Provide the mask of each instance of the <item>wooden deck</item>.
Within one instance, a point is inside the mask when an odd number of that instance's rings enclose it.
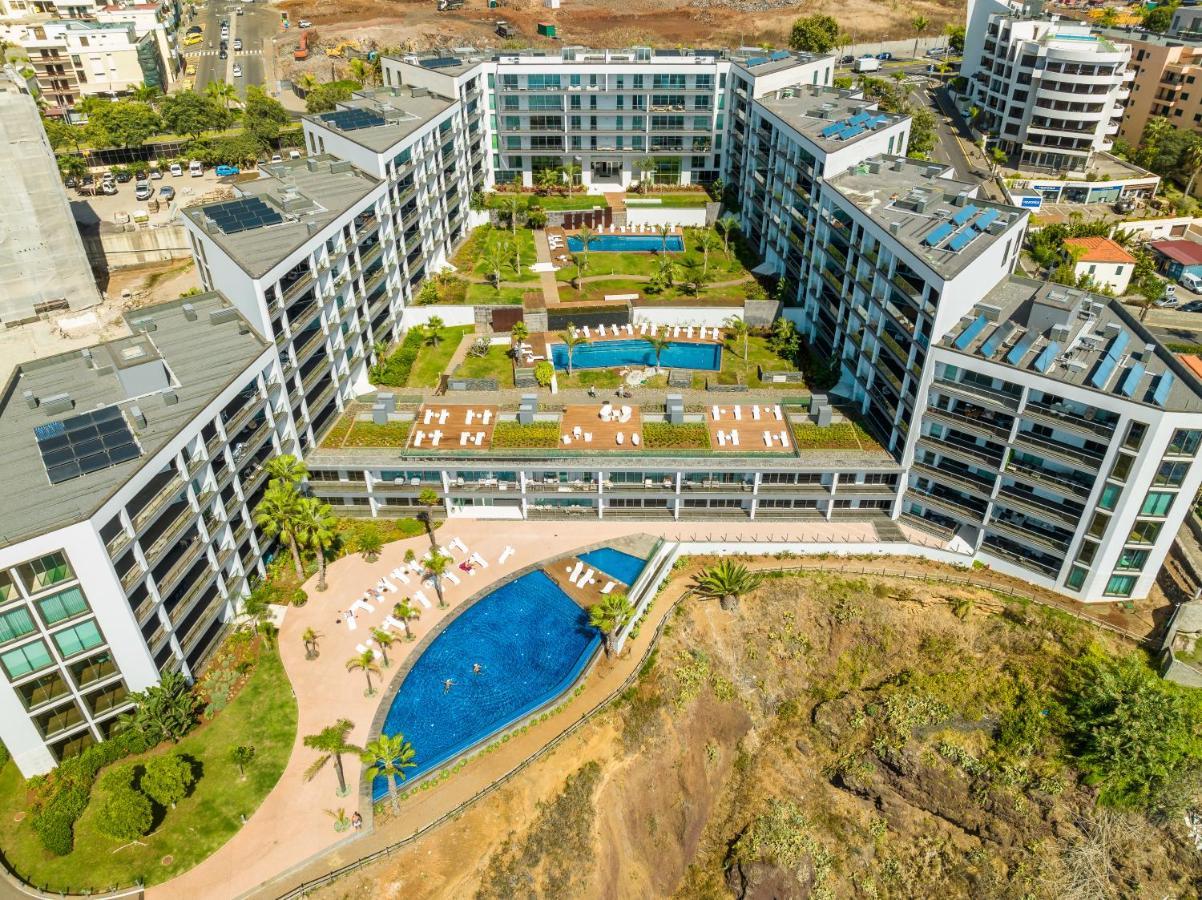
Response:
[[[594,568],[593,576],[594,580],[589,584],[581,586],[570,581],[570,575],[580,561],[575,555],[557,560],[543,568],[544,573],[577,604],[587,609],[603,600],[606,595],[600,593],[608,583],[613,582],[610,594],[624,593],[629,586]],[[583,563],[583,568],[580,573],[581,578],[591,567],[587,563]]]
[[[774,410],[780,409],[773,405],[737,404],[718,404],[709,406],[705,410],[705,418],[710,440],[710,449],[716,452],[791,452],[793,445],[789,422],[782,416],[778,421]],[[765,439],[764,432],[769,432],[769,440]]]
[[[499,406],[480,404],[450,404],[431,402],[424,404],[419,408],[410,435],[408,447],[415,448],[448,450],[465,449],[490,449],[492,437]]]
[[[625,422],[617,422],[616,417],[604,422],[600,415],[602,404],[594,404],[566,406],[561,420],[560,447],[569,449],[624,450],[638,449],[642,447],[641,412],[638,406],[632,406],[630,419]],[[622,403],[612,407],[616,412],[620,410]]]

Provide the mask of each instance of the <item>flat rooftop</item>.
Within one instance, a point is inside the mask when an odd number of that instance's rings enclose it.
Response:
[[[222,294],[207,293],[137,310],[126,315],[132,334],[85,348],[16,365],[0,400],[0,454],[5,459],[6,501],[0,508],[0,544],[8,544],[78,522],[90,516],[260,356],[267,345]],[[52,484],[35,428],[44,434],[60,430],[60,422],[95,412],[110,421],[121,419],[137,446],[134,458]],[[79,455],[87,459],[92,448],[79,444]]]
[[[989,245],[998,240],[1028,215],[1025,210],[970,196],[978,189],[978,184],[941,177],[948,168],[941,164],[879,154],[828,180],[830,186],[884,228],[943,278],[949,279],[958,274]]]
[[[854,95],[850,92],[825,87],[805,86],[791,92],[790,96],[762,97],[759,102],[792,128],[823,149],[833,151],[852,144],[873,133],[902,121],[906,116],[888,114],[878,111],[876,103]]]
[[[355,206],[381,184],[380,180],[329,154],[270,164],[260,168],[260,178],[234,184],[235,200],[186,207],[181,213],[253,277],[261,277],[289,255],[310,241],[317,232]],[[279,221],[235,231],[226,231],[219,223],[223,208],[244,198],[259,198]]]
[[[940,343],[944,348],[1080,387],[1164,410],[1202,412],[1202,395],[1191,372],[1116,300],[1057,284],[1012,276],[994,289]]]
[[[760,48],[657,48],[635,47],[618,49],[588,48],[575,46],[555,49],[531,48],[497,51],[468,47],[461,47],[394,56],[389,58],[455,77],[464,74],[481,63],[490,61],[504,65],[552,66],[565,65],[643,64],[650,65],[713,65],[719,62],[736,62],[753,75],[765,75],[830,56],[789,50],[764,50]]]
[[[414,132],[453,106],[454,100],[432,93],[428,89],[404,86],[396,88],[382,87],[355,92],[349,100],[338,103],[335,111],[304,117],[310,121],[376,153],[386,153]]]

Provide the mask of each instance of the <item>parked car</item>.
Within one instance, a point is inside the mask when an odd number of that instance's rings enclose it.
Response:
[[[312,24],[310,20],[304,19],[299,21],[299,27],[302,29],[312,28]]]
[[[118,189],[114,181],[109,180],[101,181],[100,190],[104,195],[114,195],[118,193]]]
[[[78,181],[72,176],[68,176],[65,180],[64,184],[68,188],[73,188],[77,187]]]
[[[224,39],[219,41],[219,50],[228,50],[228,41]]]
[[[126,183],[130,181],[132,177],[129,171],[124,169],[117,169],[112,175],[118,183]]]
[[[853,63],[856,58],[852,55],[848,54],[841,57],[839,63],[841,65],[849,65]]]
[[[174,177],[178,177],[183,175],[183,168],[181,164],[177,163],[172,163],[169,168],[170,174]]]
[[[888,61],[893,59],[893,53],[885,51],[877,54],[876,56],[877,60]]]
[[[228,53],[226,49],[223,48],[219,50],[219,59],[228,59]]]
[[[926,56],[933,58],[940,58],[948,55],[949,51],[947,47],[936,47],[926,50]]]
[[[141,201],[150,199],[155,190],[148,180],[139,180],[135,186],[135,199]]]
[[[295,149],[291,149],[289,152],[289,159],[299,159],[301,156],[301,152]]]
[[[1185,271],[1178,280],[1181,285],[1188,290],[1194,293],[1202,293],[1202,277]]]
[[[1202,312],[1202,301],[1192,301],[1179,307],[1180,311],[1193,313]]]
[[[189,164],[189,172],[191,177],[199,177],[203,176],[204,168],[203,164],[197,160],[192,160]]]
[[[271,156],[270,163],[279,163],[283,161],[281,154],[277,153]]]
[[[240,16],[244,15],[244,9],[240,7],[236,9],[236,15]],[[243,0],[244,3],[247,0]]]
[[[234,64],[232,71],[233,77],[238,78],[242,77],[243,72],[241,66],[238,64]]]
[[[236,38],[233,42],[233,48],[235,52],[240,51],[244,48],[240,38]]]
[[[149,173],[150,180],[160,180],[165,176],[162,170],[156,166],[152,166]]]
[[[159,199],[166,201],[172,201],[175,197],[175,190],[173,186],[169,185],[166,185],[159,188]]]
[[[215,170],[217,177],[227,177],[240,174],[240,169],[236,166],[222,165],[218,165]]]

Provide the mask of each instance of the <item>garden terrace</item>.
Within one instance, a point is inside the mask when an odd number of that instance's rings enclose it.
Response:
[[[415,450],[424,447],[456,449],[460,448],[481,449],[491,449],[493,431],[496,424],[498,406],[488,405],[425,403],[418,409],[409,436],[409,446]]]
[[[642,420],[640,407],[624,405],[619,404],[587,405],[565,405],[560,421],[560,445],[569,449],[590,450],[614,450],[628,447],[636,451],[642,446]]]
[[[788,452],[794,448],[789,434],[791,430],[780,405],[741,404],[725,405],[714,404],[707,412],[705,420],[709,436],[710,450],[721,453],[738,453],[750,449],[766,452]]]
[[[581,193],[563,194],[552,193],[544,194],[533,192],[499,191],[488,193],[485,198],[485,204],[487,209],[505,211],[512,198],[516,197],[521,200],[523,210],[535,207],[553,211],[582,211],[598,208],[605,208],[609,206],[607,197],[603,195]]]

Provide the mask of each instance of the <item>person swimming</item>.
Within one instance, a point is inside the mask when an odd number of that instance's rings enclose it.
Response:
[[[475,663],[472,668],[473,674],[481,674],[483,670],[483,666],[479,663]]]
[[[444,693],[448,693],[453,685],[454,687],[454,681],[451,679],[446,679],[444,682]]]

